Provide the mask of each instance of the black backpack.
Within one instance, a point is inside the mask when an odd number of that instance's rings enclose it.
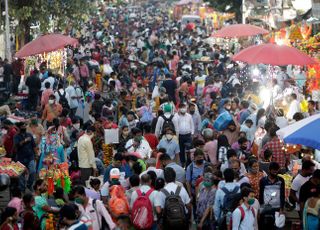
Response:
[[[164,135],[167,128],[168,128],[172,129],[175,134],[175,127],[173,121],[173,119],[174,115],[171,115],[168,119],[166,116],[162,115],[161,116],[163,119],[164,120],[161,132],[162,134],[163,135]]]
[[[68,100],[66,98],[66,94],[65,90],[63,96],[58,89],[57,93],[58,91],[59,99],[59,104],[63,107],[61,108],[65,108],[69,109],[70,108],[69,105]]]
[[[222,210],[225,212],[233,212],[239,205],[239,203],[241,199],[241,193],[239,193],[240,188],[238,187],[240,186],[236,186],[232,191],[230,191],[225,187],[221,188],[221,189],[225,194],[223,201]]]
[[[163,192],[166,197],[165,202],[163,213],[163,222],[165,229],[172,229],[176,227],[182,229],[187,226],[187,219],[185,210],[185,206],[180,196],[179,195],[181,190],[181,186],[178,186],[174,194],[173,192],[169,193],[166,189],[162,189],[161,192]]]
[[[238,187],[240,186],[236,186],[232,191],[230,191],[225,187],[221,188],[221,189],[225,194],[222,205],[222,214],[219,220],[218,221],[219,229],[227,229],[227,215],[228,213],[232,213],[239,205],[239,203],[241,199],[241,193],[239,193],[240,188]]]

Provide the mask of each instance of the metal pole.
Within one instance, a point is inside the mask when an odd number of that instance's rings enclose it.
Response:
[[[8,4],[8,0],[5,0],[5,39],[6,55],[7,60],[8,58],[9,64],[11,61],[11,53],[10,36],[10,32],[9,21]]]
[[[245,14],[245,0],[243,0],[242,3],[242,24],[245,24],[246,23]]]

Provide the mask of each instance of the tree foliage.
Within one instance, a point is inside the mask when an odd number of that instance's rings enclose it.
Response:
[[[224,12],[228,12],[235,13],[236,15],[236,19],[239,23],[241,20],[241,12],[242,0],[206,0],[204,1],[209,2],[212,7],[219,11]]]
[[[63,31],[68,24],[72,24],[73,27],[79,28],[89,13],[91,8],[91,0],[9,0],[9,14],[13,19],[18,21],[16,28],[16,35],[25,35],[25,40],[29,40],[28,37],[30,33],[30,25],[40,25],[40,32],[45,33],[51,31],[57,32],[58,31]]]

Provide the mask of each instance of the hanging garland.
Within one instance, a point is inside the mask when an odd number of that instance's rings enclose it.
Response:
[[[107,166],[112,162],[113,154],[113,150],[112,145],[108,144],[104,144],[102,145],[103,155],[103,162],[105,166]]]

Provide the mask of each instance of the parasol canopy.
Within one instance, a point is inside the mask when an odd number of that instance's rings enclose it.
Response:
[[[233,56],[231,60],[245,62],[249,64],[265,64],[281,66],[290,65],[290,64],[295,65],[304,65],[315,64],[316,62],[315,60],[302,52],[295,48],[283,45],[278,45],[270,43],[266,44],[263,44],[251,46],[241,51]]]
[[[199,3],[202,1],[200,0],[180,0],[180,1],[175,3],[175,5],[180,5],[178,6],[186,5],[194,3]]]
[[[319,132],[320,124],[320,114],[317,114],[299,121],[281,129],[277,131],[277,135],[284,140],[285,143],[294,144],[299,144],[316,149],[320,149],[320,139],[318,135],[316,134]]]
[[[263,34],[267,34],[270,32],[264,29],[253,25],[247,24],[233,24],[235,25],[231,25],[224,27],[216,32],[216,33],[211,36],[215,37],[224,38],[241,37],[245,37],[258,35]]]
[[[73,45],[73,46],[78,44],[78,40],[74,38],[60,34],[46,34],[48,35],[43,35],[28,43],[19,50],[15,55],[15,57],[21,58],[34,55],[41,54],[57,50],[62,48],[68,45]]]

